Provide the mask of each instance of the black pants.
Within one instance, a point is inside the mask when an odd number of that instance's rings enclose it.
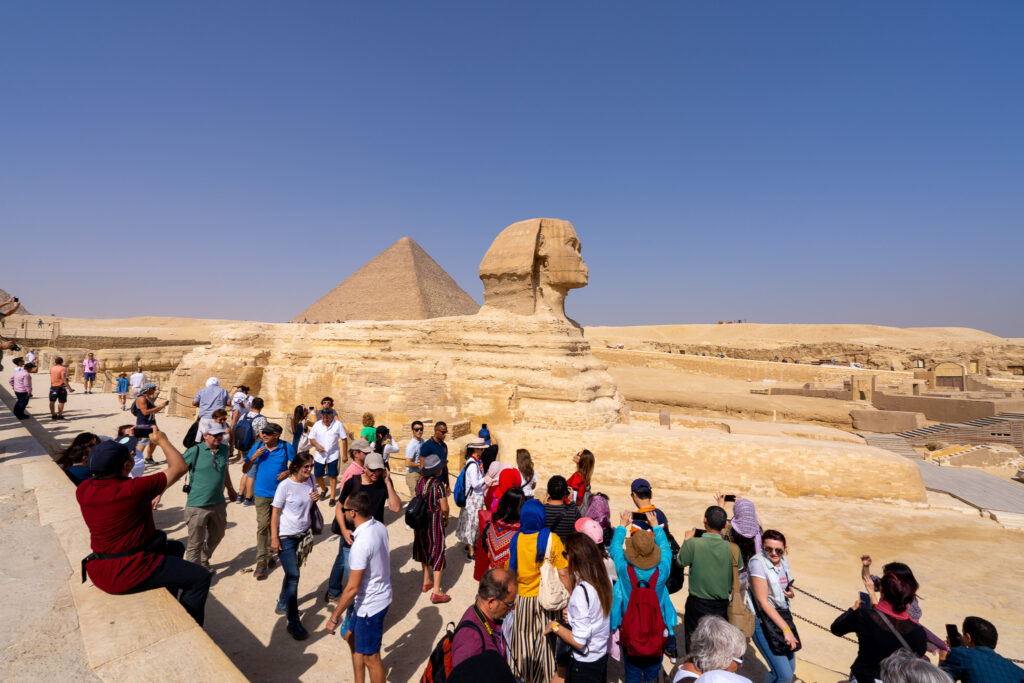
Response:
[[[717,600],[708,600],[689,595],[685,604],[684,621],[686,652],[690,653],[690,643],[691,637],[702,617],[710,615],[718,616],[727,619],[727,612],[729,604],[729,599]]]
[[[15,392],[16,397],[17,399],[13,409],[13,412],[16,417],[20,419],[25,416],[25,411],[29,402],[29,392]]]
[[[182,605],[188,613],[199,625],[203,626],[205,607],[212,577],[212,573],[201,566],[184,560],[185,545],[178,541],[166,541],[165,556],[154,572],[135,587],[125,592],[130,594],[161,587],[166,588]]]
[[[608,655],[606,654],[599,659],[593,662],[581,662],[571,657],[567,667],[566,683],[604,683],[607,679],[607,673]]]

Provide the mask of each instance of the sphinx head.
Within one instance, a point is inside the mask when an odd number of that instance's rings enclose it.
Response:
[[[498,308],[522,315],[548,315],[565,319],[564,300],[569,290],[585,286],[588,280],[588,271],[582,258],[580,241],[572,224],[562,220],[542,218],[514,223],[501,232],[491,245],[480,265],[480,276],[484,284],[485,307]]]

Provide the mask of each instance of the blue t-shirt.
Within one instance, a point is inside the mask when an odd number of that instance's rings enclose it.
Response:
[[[265,453],[255,460],[249,474],[254,480],[254,495],[269,498],[273,498],[276,492],[279,481],[278,476],[288,469],[288,464],[295,454],[294,450],[291,445],[283,440],[279,440],[278,446],[273,450]],[[258,442],[250,450],[246,457],[251,457],[263,444]]]
[[[129,390],[129,379],[125,377],[126,378],[118,378],[117,380],[116,393],[127,393]]]
[[[447,465],[448,451],[446,442],[439,443],[432,438],[424,441],[420,448],[420,461],[423,462],[431,454],[436,455],[439,457],[443,465]]]

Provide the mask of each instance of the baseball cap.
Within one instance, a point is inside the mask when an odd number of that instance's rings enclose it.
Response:
[[[372,448],[369,443],[366,439],[361,438],[359,439],[355,439],[349,447],[349,451],[360,451],[366,453],[371,453],[373,449]]]
[[[279,435],[283,433],[283,428],[280,424],[276,423],[272,423],[268,422],[262,429],[261,432],[265,434],[275,434]]]
[[[365,458],[363,466],[365,470],[376,470],[385,469],[385,464],[382,455],[375,452],[371,452]]]
[[[227,430],[223,424],[216,422],[204,428],[203,433],[209,435],[222,435],[227,433]]]
[[[602,526],[596,521],[588,517],[582,517],[575,522],[575,530],[591,538],[596,544],[601,545],[604,541]]]
[[[644,491],[648,492],[652,491],[652,487],[648,480],[642,478],[634,479],[631,485],[631,492],[636,493]]]
[[[127,460],[132,458],[135,447],[137,441],[135,437],[124,437],[117,441],[112,440],[99,443],[92,448],[87,459],[87,466],[92,474],[101,476],[119,473]]]

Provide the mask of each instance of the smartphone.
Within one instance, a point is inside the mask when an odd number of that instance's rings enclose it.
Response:
[[[862,604],[860,607],[870,609],[872,605],[870,596],[865,592],[859,592],[859,599]]]
[[[735,502],[736,498],[736,494],[729,494],[724,496],[724,501],[727,502]]]
[[[961,637],[955,624],[946,624],[946,628],[947,640],[950,647],[957,647],[962,644]]]
[[[701,529],[696,529],[694,535],[694,537],[701,537],[705,534],[705,530]]]
[[[21,300],[17,297],[14,297],[13,300],[14,302],[18,302]]]

